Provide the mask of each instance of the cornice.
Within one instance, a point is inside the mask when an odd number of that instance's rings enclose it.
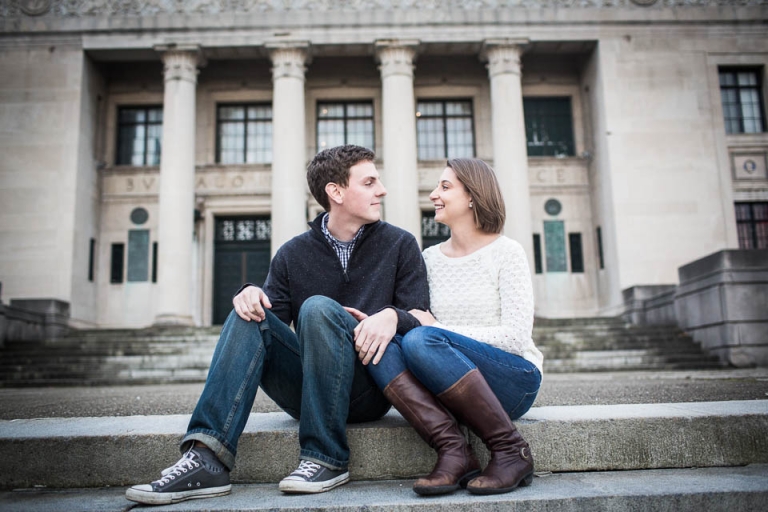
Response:
[[[209,15],[307,11],[312,12],[348,12],[430,10],[439,11],[450,10],[465,11],[513,8],[536,9],[602,9],[625,8],[643,9],[764,6],[768,5],[768,0],[187,0],[183,1],[151,0],[10,0],[0,3],[0,18],[34,18],[51,17],[60,18],[83,17],[142,17],[166,14],[175,15]]]

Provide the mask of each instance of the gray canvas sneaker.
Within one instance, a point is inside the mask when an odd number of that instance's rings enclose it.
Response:
[[[319,493],[327,491],[346,483],[349,481],[349,474],[348,470],[333,470],[310,461],[306,460],[301,460],[297,469],[279,483],[279,490],[286,493]]]
[[[126,490],[126,499],[143,504],[156,505],[170,504],[190,499],[214,497],[229,494],[231,490],[229,471],[208,448],[193,446],[172,466],[162,471],[160,479],[149,484],[136,485]]]

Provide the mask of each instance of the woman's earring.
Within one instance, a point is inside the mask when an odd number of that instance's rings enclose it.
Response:
[[[470,201],[469,206],[469,208],[473,208],[473,203],[474,202]]]

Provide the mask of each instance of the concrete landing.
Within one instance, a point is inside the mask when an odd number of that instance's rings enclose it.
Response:
[[[554,474],[536,478],[532,486],[499,496],[475,496],[463,491],[447,496],[426,498],[417,496],[412,490],[412,480],[365,482],[353,482],[327,493],[316,495],[282,495],[275,484],[234,485],[232,494],[224,497],[189,501],[161,507],[136,506],[124,498],[124,488],[52,490],[40,489],[25,491],[0,492],[0,509],[6,512],[46,512],[63,510],[77,512],[120,512],[128,510],[187,511],[268,511],[295,512],[313,510],[339,512],[442,511],[451,512],[490,511],[510,511],[580,512],[587,510],[609,510],[613,512],[657,511],[662,512],[723,512],[763,510],[768,498],[768,465],[752,465],[747,467],[650,470],[638,471],[573,473]]]

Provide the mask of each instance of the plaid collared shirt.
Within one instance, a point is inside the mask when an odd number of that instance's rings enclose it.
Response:
[[[353,239],[347,242],[343,242],[338,240],[328,231],[327,226],[329,215],[326,213],[322,220],[322,230],[324,235],[331,245],[338,256],[344,270],[346,272],[350,256],[358,239],[364,231],[365,225],[360,228]]]

